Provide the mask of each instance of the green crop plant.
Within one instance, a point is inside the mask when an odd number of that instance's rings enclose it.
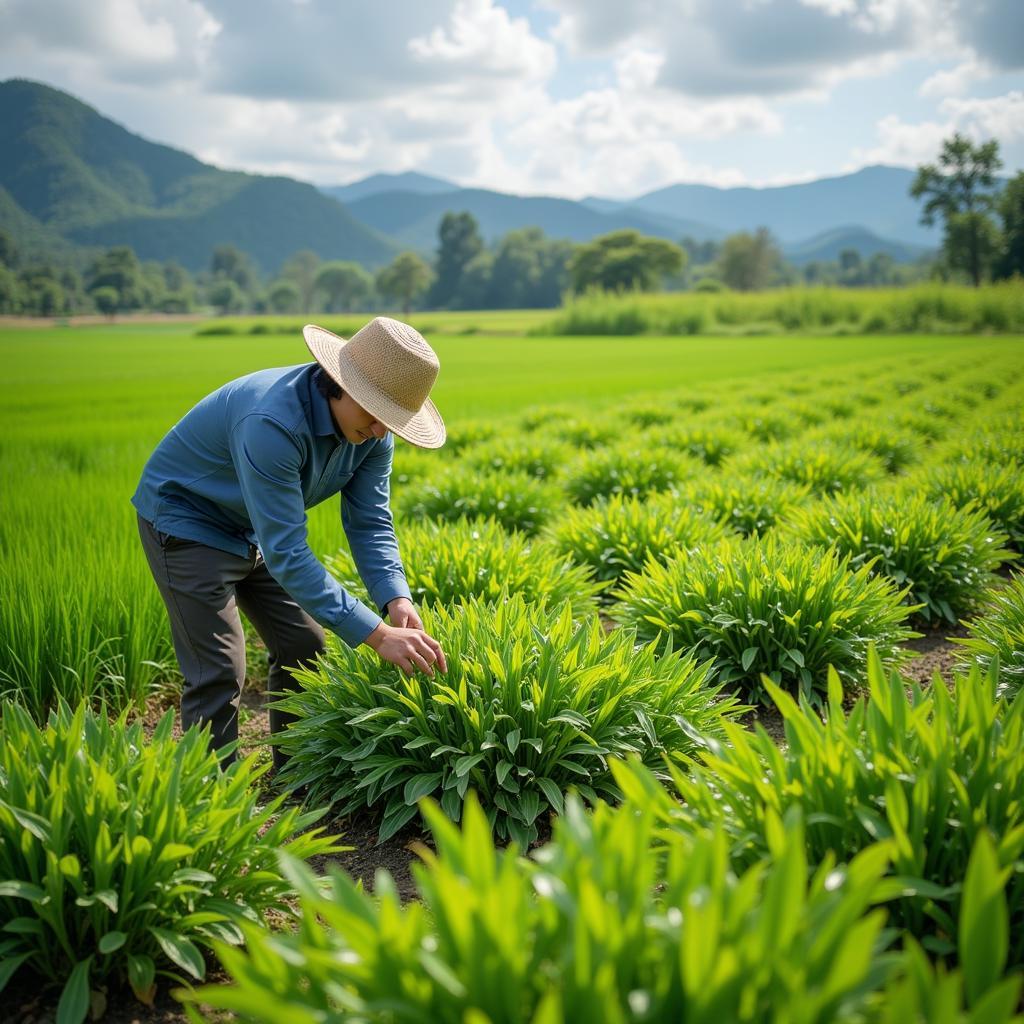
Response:
[[[517,839],[524,846],[536,836],[539,819],[548,808],[562,812],[562,794],[573,785],[589,800],[615,796],[608,765],[608,756],[637,752],[649,763],[660,762],[661,752],[693,749],[692,729],[721,735],[721,721],[737,711],[737,704],[706,684],[706,668],[678,653],[656,651],[654,644],[638,649],[632,630],[605,632],[596,617],[577,625],[568,606],[550,611],[515,594],[492,604],[474,600],[450,609],[442,605],[424,609],[424,626],[445,650],[448,672],[406,677],[364,648],[352,649],[334,641],[316,669],[300,674],[301,690],[274,705],[300,718],[274,740],[292,757],[280,778],[291,787],[308,786],[310,802],[330,802],[342,815],[368,808],[381,812],[380,840],[390,837],[415,816],[419,797],[434,794],[450,817],[458,819],[468,788],[476,789],[498,835]]]
[[[677,505],[700,511],[717,519],[736,533],[746,536],[756,533],[762,534],[772,528],[786,512],[806,501],[810,493],[809,487],[769,477],[756,477],[715,474],[692,478],[681,486],[677,500]]]
[[[571,460],[575,453],[572,447],[566,443],[534,434],[524,437],[520,435],[504,436],[478,444],[463,457],[464,464],[483,472],[507,472],[524,473],[541,479],[554,477]]]
[[[615,441],[624,428],[607,417],[585,417],[577,415],[566,418],[555,416],[549,417],[544,428],[551,437],[564,442],[576,449],[591,449],[600,448]]]
[[[564,495],[556,485],[525,474],[500,472],[482,473],[460,463],[423,479],[411,482],[394,496],[393,506],[398,520],[434,520],[451,521],[461,518],[475,519],[492,517],[505,528],[533,535],[565,505]]]
[[[618,622],[635,627],[641,640],[670,636],[673,646],[691,651],[698,660],[712,660],[712,680],[740,690],[744,696],[759,700],[766,696],[761,676],[816,701],[825,690],[828,666],[833,665],[845,685],[855,685],[864,674],[869,646],[874,643],[887,659],[895,662],[907,657],[900,644],[914,635],[903,623],[913,609],[902,602],[907,595],[888,580],[871,575],[869,565],[852,570],[849,558],[829,549],[810,547],[769,536],[762,540],[735,540],[699,548],[662,563],[649,562],[641,575],[627,572],[611,614]]]
[[[738,428],[755,440],[763,443],[787,440],[801,431],[801,426],[795,417],[771,407],[766,409],[746,410],[732,414],[732,421]]]
[[[37,976],[43,985],[62,987],[57,1017],[61,1024],[80,1024],[90,1006],[90,991],[128,982],[140,1000],[151,1004],[159,977],[203,979],[206,968],[201,949],[217,939],[230,943],[242,941],[241,922],[256,921],[271,908],[287,913],[290,886],[277,869],[277,847],[301,858],[338,850],[334,839],[305,829],[322,814],[283,810],[280,797],[259,808],[253,782],[265,769],[254,768],[254,754],[221,774],[216,756],[208,750],[208,734],[192,728],[179,741],[172,736],[173,712],[166,713],[147,743],[140,722],[126,725],[126,711],[114,722],[80,704],[75,712],[62,702],[42,728],[15,702],[3,702],[0,731],[0,989],[17,973]]]
[[[817,444],[822,441],[836,443],[857,449],[878,457],[889,474],[900,474],[921,462],[924,456],[924,447],[918,437],[908,429],[872,420],[852,419],[820,427],[803,438],[807,444]]]
[[[643,498],[616,495],[585,508],[571,507],[561,514],[547,529],[545,535],[559,552],[570,557],[575,563],[589,567],[600,581],[618,581],[627,570],[640,571],[649,559],[660,560],[696,546],[715,542],[728,536],[727,528],[672,494],[657,494]]]
[[[458,456],[471,449],[478,444],[493,439],[498,433],[498,426],[492,420],[462,420],[448,429],[445,443],[440,453],[445,456]]]
[[[646,430],[650,428],[664,426],[671,423],[678,418],[678,410],[674,409],[668,402],[634,402],[621,405],[616,409],[616,414],[621,417],[630,425]]]
[[[958,619],[977,608],[998,578],[993,570],[1017,556],[1003,546],[1008,540],[978,507],[958,508],[946,499],[936,502],[919,493],[876,494],[861,492],[809,504],[789,512],[781,532],[806,543],[832,547],[850,558],[851,568],[869,564],[873,574],[884,576],[899,586],[908,588],[906,602],[919,608],[917,613],[926,623],[939,622],[955,625]]]
[[[595,1024],[720,1024],[724,1021],[817,1024],[863,1023],[901,961],[886,951],[885,911],[873,905],[888,858],[888,844],[872,846],[843,866],[827,862],[809,873],[800,819],[775,820],[773,860],[734,873],[723,829],[698,837],[668,837],[662,863],[649,854],[655,833],[651,814],[632,809],[626,814],[601,805],[591,815],[571,796],[548,844],[526,860],[516,848],[496,849],[484,812],[470,796],[462,828],[455,827],[432,801],[423,801],[438,853],[420,849],[424,862],[413,867],[418,899],[403,905],[388,873],[378,872],[373,899],[335,867],[323,885],[298,863],[283,857],[283,865],[300,893],[302,922],[296,934],[275,935],[247,926],[245,950],[218,948],[231,983],[182,993],[197,1024],[204,1019],[195,1004],[232,1011],[255,1024],[336,1024],[353,1019],[371,1024]]]
[[[703,471],[703,463],[668,446],[642,447],[626,442],[580,455],[566,468],[561,480],[564,490],[574,505],[587,506],[602,498],[608,498],[614,495],[643,496],[658,492],[669,491],[694,475]]]
[[[954,642],[962,646],[958,662],[965,669],[974,663],[987,672],[994,664],[997,668],[1000,692],[1012,697],[1021,690],[1024,683],[1024,575],[1018,574],[1004,587],[990,591],[988,605],[978,617],[967,623],[968,636],[963,638],[954,638]]]
[[[975,460],[967,462],[953,462],[924,471],[921,479],[913,479],[913,485],[921,487],[925,493],[934,498],[946,496],[958,507],[964,507],[974,502],[983,509],[996,528],[1009,536],[1011,545],[1017,552],[1024,552],[1024,475],[1018,465],[1012,463],[1001,466],[993,465],[984,461]]]
[[[891,894],[893,920],[941,956],[954,957],[971,852],[982,835],[992,835],[1006,890],[1010,941],[1007,962],[1016,969],[1024,965],[1024,699],[1020,692],[1011,702],[996,695],[996,672],[955,674],[951,690],[937,674],[931,686],[910,685],[894,670],[888,674],[874,651],[867,667],[867,696],[858,697],[848,714],[844,709],[844,688],[834,670],[829,672],[827,713],[823,721],[806,700],[799,703],[771,682],[764,683],[786,723],[784,750],[759,726],[754,734],[728,723],[726,744],[711,743],[685,773],[672,766],[672,796],[643,768],[612,766],[627,801],[656,810],[666,827],[690,832],[720,825],[730,833],[732,856],[739,869],[769,854],[773,818],[798,808],[807,823],[806,838],[811,865],[834,854],[844,861],[880,838],[893,843]]]
[[[505,593],[521,593],[528,604],[545,601],[552,608],[568,604],[577,618],[597,611],[597,598],[604,588],[589,567],[576,562],[549,542],[506,530],[493,519],[459,520],[452,522],[416,521],[400,527],[399,534],[407,580],[415,604],[453,604],[473,598],[496,601]],[[325,560],[334,575],[341,580],[346,589],[368,600],[350,554],[343,550]]]
[[[816,493],[827,494],[864,488],[885,477],[885,467],[880,459],[856,448],[827,442],[812,444],[801,439],[774,443],[730,457],[723,464],[723,471],[730,474],[767,476],[807,486]]]
[[[645,435],[648,442],[658,446],[673,448],[700,460],[709,466],[716,467],[729,455],[750,445],[748,439],[739,431],[718,423],[687,422],[649,431]]]

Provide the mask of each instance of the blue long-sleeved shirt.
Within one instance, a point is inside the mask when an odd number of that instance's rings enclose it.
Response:
[[[380,615],[350,595],[317,559],[308,545],[306,510],[341,492],[341,520],[357,567],[375,605],[382,610],[394,597],[411,597],[401,560],[388,501],[394,441],[392,434],[353,445],[336,430],[327,398],[315,387],[316,362],[259,371],[229,382],[203,399],[170,430],[148,460],[131,503],[159,531],[244,556],[254,544],[259,547],[269,572],[304,610],[354,648],[382,622]]]

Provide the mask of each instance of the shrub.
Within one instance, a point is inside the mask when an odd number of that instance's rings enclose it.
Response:
[[[482,473],[458,464],[427,479],[410,481],[403,491],[397,494],[393,503],[399,519],[430,519],[452,521],[463,517],[471,519],[492,517],[508,530],[517,530],[530,535],[535,534],[565,502],[558,487],[522,473]]]
[[[563,441],[575,448],[590,449],[599,448],[614,441],[622,432],[622,427],[618,422],[614,422],[609,419],[594,419],[579,417],[572,417],[565,419],[553,418],[548,425],[548,431],[553,438]]]
[[[911,610],[900,602],[906,595],[887,580],[871,576],[868,568],[850,569],[849,560],[830,549],[808,548],[770,536],[762,541],[730,541],[702,548],[660,564],[649,562],[643,574],[627,573],[612,615],[620,622],[635,626],[641,640],[669,635],[674,645],[691,651],[696,658],[714,662],[709,679],[738,687],[754,699],[763,698],[762,676],[817,701],[816,690],[824,691],[827,667],[833,664],[844,684],[853,684],[863,676],[869,645],[875,643],[887,659],[898,660],[906,656],[898,644],[914,635],[902,625]]]
[[[411,523],[401,528],[399,533],[408,583],[415,604],[454,604],[474,598],[497,601],[504,592],[522,594],[528,605],[544,601],[553,608],[569,603],[575,618],[596,612],[596,597],[603,588],[589,568],[578,565],[547,542],[508,532],[491,518],[468,521]],[[366,594],[350,554],[343,550],[326,561],[330,569],[350,592]]]
[[[282,811],[280,797],[260,809],[251,783],[266,770],[253,768],[255,754],[220,774],[217,757],[208,751],[208,732],[191,729],[178,741],[172,737],[173,712],[165,714],[147,744],[140,721],[128,726],[124,714],[114,723],[81,703],[73,713],[63,702],[40,728],[20,705],[4,702],[0,724],[0,917],[5,923],[0,944],[0,989],[15,971],[24,970],[63,987],[57,1019],[75,1024],[85,1019],[92,989],[127,980],[140,1000],[151,1004],[157,976],[204,978],[205,964],[199,949],[217,939],[233,944],[243,939],[239,926],[272,908],[287,912],[288,884],[277,869],[276,847],[300,857],[337,850],[333,839],[319,836],[320,829],[290,839],[321,815]]]
[[[748,442],[740,432],[719,424],[711,424],[690,423],[676,425],[647,433],[648,443],[675,449],[700,460],[709,466],[718,466],[724,458],[746,446]]]
[[[926,622],[939,621],[954,625],[960,617],[977,607],[997,578],[993,571],[1003,562],[1016,556],[1002,546],[1008,538],[994,529],[986,514],[974,507],[959,509],[946,500],[932,501],[920,494],[899,493],[888,495],[861,493],[828,499],[790,511],[783,531],[806,543],[835,547],[841,554],[849,556],[852,568],[870,564],[871,573],[889,578],[899,586],[908,588],[906,603],[919,607],[918,613]]]
[[[429,800],[424,807],[438,851],[413,868],[419,898],[403,906],[388,874],[379,873],[373,899],[336,868],[323,887],[295,861],[282,864],[301,893],[302,927],[295,935],[274,936],[249,927],[245,952],[224,948],[221,959],[233,983],[183,994],[188,1001],[240,1012],[253,1022],[356,1020],[385,1024],[503,1022],[507,1024],[641,1024],[645,1022],[801,1021],[810,1024],[859,1023],[892,971],[871,961],[893,938],[883,930],[885,911],[873,908],[874,894],[886,867],[886,847],[878,844],[841,868],[828,864],[808,875],[799,821],[775,822],[775,859],[735,875],[722,829],[700,838],[670,836],[664,866],[649,855],[654,833],[650,814],[634,810],[627,814],[601,806],[590,816],[573,797],[549,844],[527,861],[515,849],[497,850],[477,801],[468,800],[464,825],[457,830]]]
[[[635,447],[630,445],[621,444],[582,455],[567,467],[561,485],[575,505],[589,505],[598,499],[615,495],[644,496],[654,492],[666,491],[701,470],[701,464],[669,447]]]
[[[1016,575],[1006,587],[992,590],[989,595],[990,604],[978,618],[967,624],[968,634],[967,638],[954,638],[955,643],[962,645],[963,649],[958,660],[963,668],[975,663],[986,672],[994,665],[998,665],[999,690],[1011,697],[1019,692],[1024,682],[1024,575]]]
[[[760,727],[754,734],[728,723],[728,743],[709,746],[687,776],[673,767],[674,799],[644,773],[615,765],[615,776],[628,802],[654,810],[668,828],[689,832],[725,827],[738,870],[770,853],[774,817],[799,811],[806,822],[807,855],[812,866],[835,856],[844,861],[880,838],[893,843],[891,898],[894,920],[943,957],[956,953],[957,921],[963,922],[964,883],[973,850],[981,837],[994,836],[1000,870],[1012,869],[1005,880],[1011,939],[1009,964],[1024,964],[1024,755],[1024,695],[1009,702],[996,696],[995,672],[983,677],[978,669],[953,678],[951,691],[937,675],[931,687],[909,686],[895,670],[887,676],[876,654],[868,658],[868,696],[858,698],[847,715],[843,709],[843,690],[837,675],[830,672],[827,714],[824,722],[806,702],[797,703],[777,686],[765,683],[786,724],[784,750]]]
[[[824,426],[805,438],[806,443],[813,444],[824,441],[854,448],[878,457],[889,474],[900,474],[923,459],[923,446],[916,436],[908,430],[892,424],[882,424],[858,419]]]
[[[863,488],[885,476],[885,468],[879,459],[855,448],[828,443],[813,445],[801,440],[774,443],[758,449],[742,453],[727,460],[723,468],[732,473],[743,475],[762,475],[806,485],[818,494],[832,494],[843,491]]]
[[[802,429],[799,421],[792,415],[771,409],[760,409],[755,411],[741,413],[735,417],[738,427],[759,442],[781,441],[791,438]]]
[[[681,550],[717,541],[728,535],[724,526],[670,495],[657,495],[641,499],[617,495],[584,508],[569,508],[548,529],[547,534],[557,551],[570,556],[577,564],[589,566],[600,581],[617,581],[626,570],[640,571],[649,559],[660,560]]]
[[[447,455],[456,456],[482,442],[489,441],[498,434],[498,428],[492,420],[463,420],[452,426],[447,432],[445,443],[442,452]]]
[[[996,528],[1009,536],[1011,545],[1017,552],[1024,552],[1024,476],[1017,465],[995,466],[983,461],[951,463],[931,470],[924,476],[923,485],[925,493],[934,498],[948,497],[956,507],[963,508],[974,501],[987,513]]]
[[[452,610],[440,605],[424,609],[424,625],[445,649],[448,673],[406,678],[371,652],[334,643],[316,670],[300,674],[302,690],[274,704],[300,718],[274,740],[292,757],[280,777],[294,787],[309,785],[309,800],[331,802],[343,815],[365,808],[382,808],[381,841],[415,817],[418,798],[435,793],[448,816],[458,820],[468,788],[475,788],[498,835],[526,844],[537,836],[537,822],[548,806],[561,813],[563,793],[571,784],[590,801],[615,795],[606,758],[637,751],[650,763],[659,762],[661,751],[692,751],[691,728],[721,734],[721,721],[737,707],[705,684],[706,668],[676,653],[657,657],[653,644],[637,650],[633,631],[605,632],[597,618],[577,626],[567,605],[559,612],[527,605],[519,594],[490,605],[474,600]]]
[[[533,435],[511,437],[501,437],[477,444],[463,457],[466,465],[485,472],[521,472],[537,478],[550,478],[557,474],[571,459],[574,453],[569,444]]]
[[[677,413],[666,403],[633,403],[619,406],[616,414],[628,423],[641,428],[647,428],[667,425],[676,419]]]
[[[808,487],[772,478],[709,475],[695,478],[683,484],[680,490],[678,504],[689,507],[718,519],[734,531],[744,536],[756,533],[763,533],[773,527],[786,511],[806,500],[810,492]]]

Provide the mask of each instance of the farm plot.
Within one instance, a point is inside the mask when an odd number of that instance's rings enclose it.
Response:
[[[17,428],[3,443],[3,669],[11,703],[0,720],[0,916],[0,984],[42,976],[60,996],[61,1020],[76,1021],[122,985],[146,1001],[158,986],[200,979],[215,955],[230,983],[182,994],[206,1020],[220,1007],[249,1020],[518,1022],[707,1020],[909,1021],[1015,1019],[1024,956],[1024,697],[1020,697],[1021,582],[1013,576],[1024,538],[1024,355],[1013,340],[911,339],[851,354],[782,351],[736,373],[750,339],[716,340],[720,353],[662,339],[635,339],[641,348],[555,394],[546,367],[489,379],[490,352],[454,364],[452,386],[473,416],[451,415],[451,443],[440,452],[397,449],[392,504],[414,595],[449,654],[448,674],[407,679],[335,641],[287,705],[301,720],[283,740],[293,758],[280,786],[309,788],[311,805],[374,822],[382,839],[410,834],[422,809],[434,837],[405,906],[388,875],[377,876],[372,897],[336,870],[323,888],[301,862],[331,851],[315,836],[272,865],[254,827],[231,845],[221,824],[204,843],[186,820],[194,799],[231,810],[218,821],[256,821],[265,751],[213,780],[194,740],[173,747],[165,723],[151,746],[127,731],[130,713],[175,689],[162,617],[122,511],[161,414],[207,383],[156,390],[144,375],[98,367],[93,392],[109,386],[122,419],[80,403],[69,421],[55,421],[44,393],[16,395],[5,415]],[[900,677],[914,633],[969,622],[954,674],[922,689]],[[345,585],[361,588],[335,522],[318,510],[310,519],[314,545]],[[750,705],[774,707],[784,720],[784,745],[743,728],[738,717]],[[231,879],[248,856],[263,885],[232,896]],[[54,761],[48,789],[25,763],[27,749]],[[580,360],[582,339],[552,342],[551,360]],[[101,699],[126,713],[112,724],[79,702]],[[146,817],[142,795],[159,783],[165,814]],[[268,842],[280,847],[299,823],[293,815]],[[637,357],[661,346],[638,387]],[[82,773],[103,780],[86,800]]]

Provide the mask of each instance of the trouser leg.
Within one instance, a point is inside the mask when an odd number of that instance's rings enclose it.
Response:
[[[157,532],[149,522],[139,517],[139,529],[143,548],[169,616],[175,653],[185,681],[181,702],[181,719],[183,730],[194,724],[211,724],[210,746],[213,751],[238,739],[238,708],[245,676],[245,649],[244,634],[236,601],[236,584],[250,572],[256,558],[249,559]],[[233,752],[221,759],[226,768],[236,757]]]
[[[269,657],[268,698],[275,699],[299,688],[290,670],[298,666],[310,666],[325,647],[325,636],[322,627],[300,607],[270,574],[260,558],[255,568],[236,588],[238,604],[267,646]],[[276,734],[293,722],[296,716],[270,708],[270,734]],[[282,768],[288,757],[275,745],[272,749],[275,769]]]

